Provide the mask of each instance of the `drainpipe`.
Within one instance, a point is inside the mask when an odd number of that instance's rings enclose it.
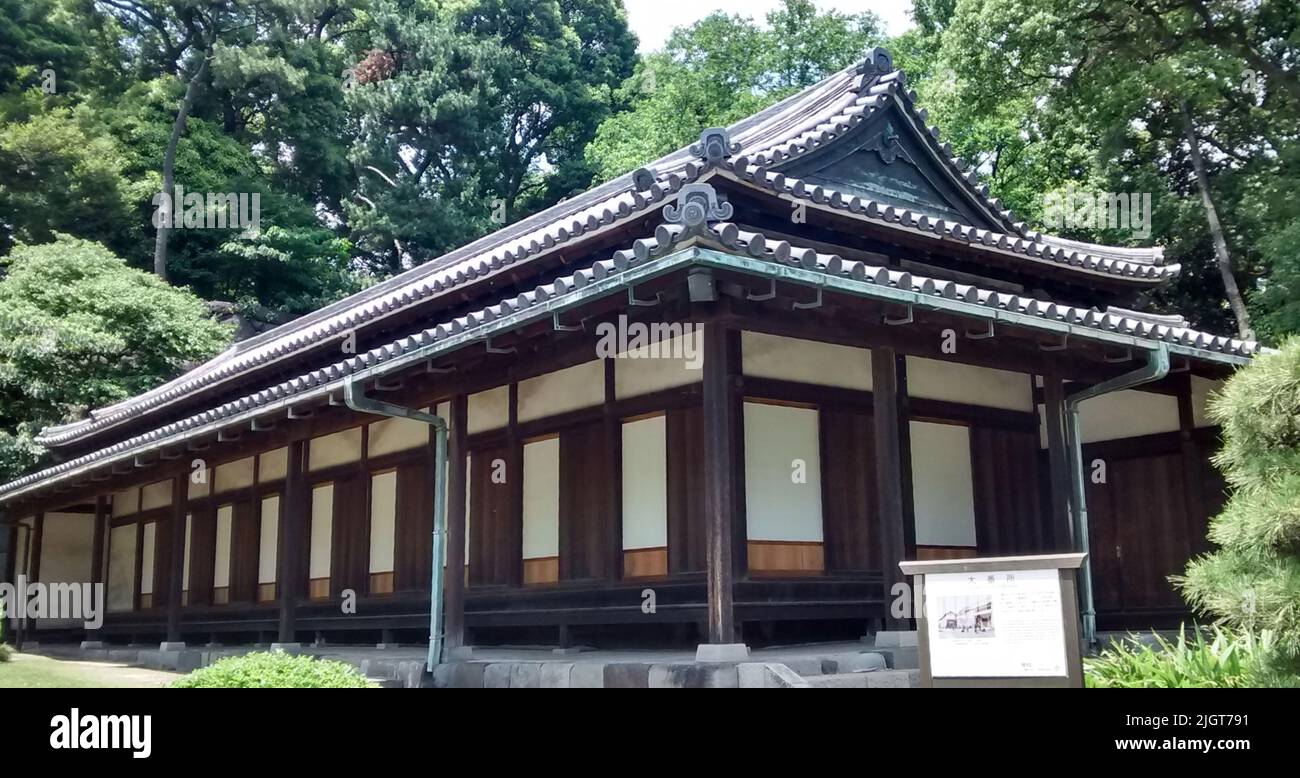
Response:
[[[448,426],[446,420],[434,414],[366,397],[360,381],[350,381],[344,384],[344,398],[346,406],[355,411],[382,416],[407,419],[431,425],[435,431],[434,483],[430,620],[430,635],[426,669],[433,673],[434,666],[442,661],[443,633],[443,606],[444,584],[443,569],[444,539],[446,535],[446,516],[445,503]]]
[[[1147,363],[1143,367],[1108,380],[1068,396],[1065,401],[1067,452],[1072,482],[1071,496],[1072,528],[1076,542],[1076,548],[1086,554],[1081,569],[1080,597],[1082,602],[1083,629],[1085,646],[1091,647],[1096,641],[1096,617],[1094,605],[1089,548],[1089,531],[1086,498],[1086,485],[1082,449],[1082,435],[1079,408],[1083,401],[1113,392],[1128,389],[1164,378],[1171,370],[1167,344],[1157,343],[1155,349],[1147,353]]]

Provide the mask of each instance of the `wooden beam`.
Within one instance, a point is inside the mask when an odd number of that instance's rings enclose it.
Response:
[[[878,534],[882,575],[883,599],[886,605],[885,625],[890,629],[910,629],[909,619],[894,619],[890,606],[897,594],[894,590],[897,584],[908,582],[898,566],[898,562],[915,558],[915,527],[912,513],[910,451],[907,423],[905,358],[889,347],[876,349],[871,355],[873,382],[873,418],[875,441],[875,460],[880,530]]]
[[[92,557],[90,561],[90,580],[92,584],[102,584],[104,580],[104,553],[108,520],[107,498],[101,494],[95,497],[95,506],[94,523],[92,539]]]
[[[703,377],[705,497],[708,610],[708,639],[710,643],[733,643],[738,641],[738,626],[734,616],[733,589],[737,568],[743,569],[743,542],[736,543],[737,530],[744,532],[738,481],[743,463],[737,455],[736,437],[742,432],[737,386],[739,333],[718,322],[712,322],[704,329],[704,373]]]
[[[302,525],[308,513],[306,504],[309,497],[304,479],[304,453],[307,443],[301,439],[288,443],[286,480],[284,486],[284,500],[281,513],[277,576],[280,600],[278,634],[278,643],[295,643],[297,601],[302,587],[301,552]]]
[[[169,579],[167,589],[167,642],[177,642],[181,641],[180,622],[184,582],[184,561],[187,505],[188,499],[188,471],[181,471],[173,479],[170,525],[170,560]]]
[[[29,560],[27,577],[29,582],[35,582],[40,581],[40,564],[42,552],[43,536],[44,512],[35,515],[31,542],[30,546],[31,550]]]
[[[1072,534],[1070,505],[1071,493],[1071,480],[1066,440],[1064,405],[1065,401],[1065,383],[1060,376],[1044,375],[1043,379],[1044,389],[1043,395],[1048,449],[1050,522],[1049,527],[1055,550],[1061,552],[1075,549]]]
[[[444,589],[444,647],[449,652],[464,645],[465,605],[466,492],[467,480],[467,395],[459,394],[450,400],[447,458],[447,556]],[[434,500],[443,499],[443,495],[434,494]]]

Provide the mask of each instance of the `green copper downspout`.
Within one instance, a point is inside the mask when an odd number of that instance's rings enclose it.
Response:
[[[429,649],[427,659],[427,671],[432,672],[435,665],[442,661],[444,576],[443,572],[444,540],[446,532],[446,510],[445,505],[448,426],[445,420],[434,414],[365,397],[361,381],[350,381],[344,384],[344,398],[346,406],[355,411],[388,417],[403,418],[427,424],[433,427],[435,434],[435,454],[433,466],[434,492]]]
[[[1082,435],[1079,408],[1083,401],[1112,392],[1131,388],[1164,378],[1170,371],[1169,349],[1165,343],[1156,343],[1155,348],[1147,353],[1147,364],[1143,367],[1108,380],[1068,396],[1065,400],[1067,451],[1072,482],[1070,507],[1072,515],[1071,530],[1074,535],[1077,550],[1089,555],[1089,532],[1086,496],[1086,477],[1082,449]],[[1080,596],[1082,608],[1084,641],[1086,646],[1092,646],[1096,641],[1096,615],[1094,605],[1090,556],[1086,556],[1081,569]]]

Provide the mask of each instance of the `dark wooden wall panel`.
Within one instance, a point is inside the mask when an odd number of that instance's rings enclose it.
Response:
[[[470,485],[470,581],[472,585],[507,585],[518,582],[522,574],[522,542],[521,505],[516,503],[512,481],[522,479],[522,467],[509,467],[522,459],[512,456],[509,446],[500,446],[472,451]],[[492,483],[493,463],[496,459],[507,463],[505,483]]]
[[[432,514],[434,503],[433,475],[429,463],[424,460],[400,466],[397,470],[394,575],[394,586],[396,591],[424,590],[428,588],[431,576]]]
[[[995,556],[1040,553],[1050,547],[1045,530],[1047,518],[1040,492],[1041,485],[1039,445],[1037,432],[975,426],[970,428],[971,461],[977,545],[981,556]]]
[[[1189,558],[1205,549],[1206,516],[1213,516],[1223,495],[1222,483],[1207,465],[1203,472],[1204,507],[1189,504],[1184,462],[1180,452],[1173,450],[1120,458],[1115,456],[1098,457],[1085,451],[1089,528],[1096,608],[1104,612],[1131,612],[1162,609],[1181,610],[1186,606],[1167,577],[1182,574]],[[1100,457],[1106,464],[1106,483],[1092,482],[1092,462]]]
[[[260,518],[254,505],[261,505],[250,499],[242,499],[233,505],[231,543],[230,602],[254,602],[257,598],[258,561],[260,537]]]
[[[367,592],[369,583],[368,577],[369,553],[368,476],[352,475],[334,480],[331,558],[330,587],[332,596],[337,597],[347,588],[359,594]]]
[[[173,523],[172,519],[164,519],[156,522],[155,531],[152,602],[154,607],[165,607],[169,602],[171,582],[170,578],[172,549],[171,542]]]
[[[202,605],[211,604],[213,587],[216,538],[216,528],[215,511],[210,502],[192,511],[191,532],[190,576],[188,602],[192,605]]]
[[[873,571],[879,568],[879,559],[873,544],[873,532],[878,523],[874,455],[874,433],[870,414],[861,409],[838,409],[823,407],[819,413],[820,430],[825,562],[827,571]]]
[[[610,555],[615,516],[613,501],[615,480],[614,464],[605,453],[605,427],[602,421],[566,430],[560,433],[559,538],[559,575],[561,580],[607,579],[612,577],[616,562]]]
[[[669,410],[666,415],[668,560],[670,573],[703,572],[706,568],[705,507],[703,412],[701,405]]]

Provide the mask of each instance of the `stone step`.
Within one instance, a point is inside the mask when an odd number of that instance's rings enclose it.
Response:
[[[870,671],[811,676],[804,679],[810,688],[915,688],[919,682],[918,674],[914,671],[900,670],[876,670]]]

